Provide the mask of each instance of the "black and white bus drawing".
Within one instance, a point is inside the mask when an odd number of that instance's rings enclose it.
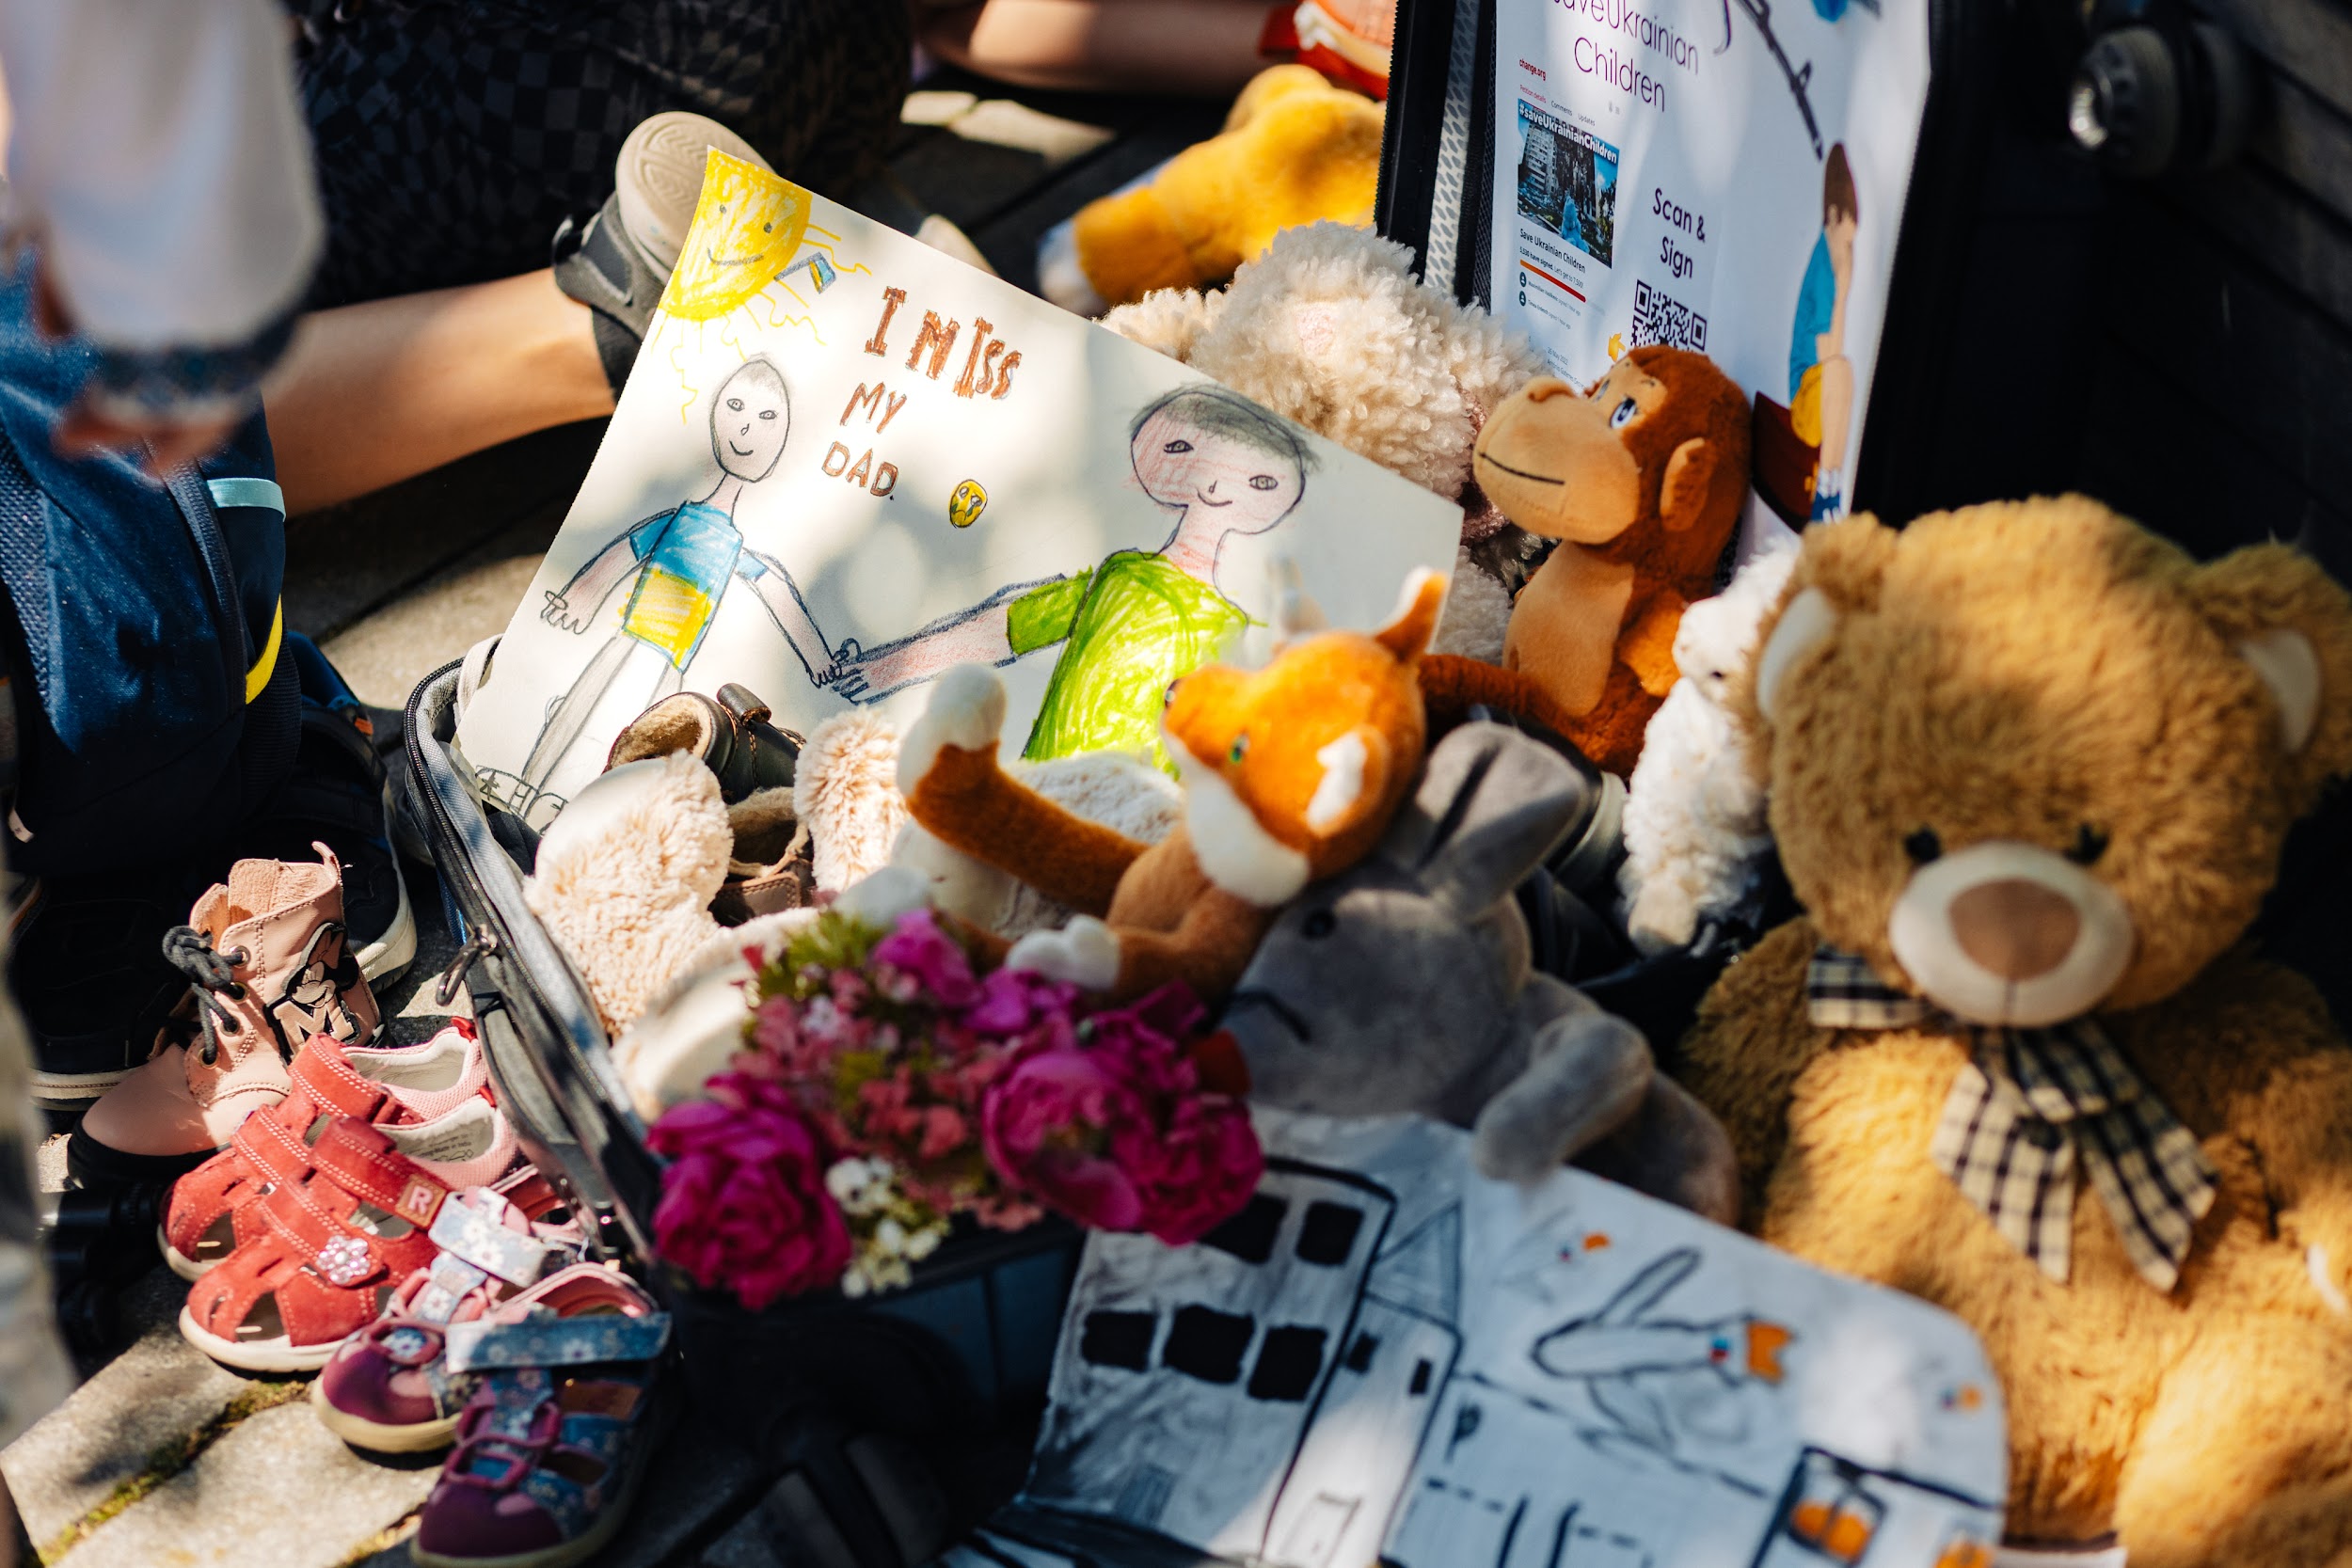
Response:
[[[1485,1180],[1470,1168],[1463,1133],[1425,1121],[1346,1122],[1261,1114],[1268,1173],[1250,1207],[1198,1245],[1173,1249],[1141,1237],[1095,1237],[1073,1289],[1045,1420],[1022,1497],[946,1556],[954,1568],[1231,1564],[1288,1568],[1985,1568],[2000,1527],[2006,1442],[1992,1374],[1965,1328],[1922,1303],[1836,1277],[1581,1172],[1565,1171],[1528,1190]]]

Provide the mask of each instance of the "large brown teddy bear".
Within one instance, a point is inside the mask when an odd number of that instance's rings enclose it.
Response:
[[[2009,1524],[2013,1544],[2125,1546],[2131,1568],[2285,1568],[2352,1563],[2352,1058],[2311,985],[2239,945],[2277,867],[2287,828],[2352,761],[2352,599],[2302,555],[2265,544],[2203,565],[2090,500],[2069,497],[1924,517],[1900,534],[1864,517],[1814,530],[1739,705],[1769,779],[1771,827],[1806,915],[1772,934],[1715,986],[1689,1044],[1688,1083],[1730,1129],[1742,1164],[1747,1222],[1767,1239],[1816,1262],[1903,1289],[1956,1312],[1980,1335],[2006,1386],[2013,1450]]]

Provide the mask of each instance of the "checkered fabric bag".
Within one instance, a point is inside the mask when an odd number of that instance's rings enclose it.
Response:
[[[1972,1057],[1953,1085],[1931,1143],[1931,1158],[1998,1230],[2056,1281],[2069,1277],[2078,1160],[2114,1223],[2137,1272],[2159,1291],[2170,1291],[2189,1246],[2194,1227],[2216,1200],[2217,1174],[2197,1141],[2089,1018],[2047,1028],[1979,1028],[1942,1017],[1927,1002],[1884,985],[1859,957],[1824,947],[1817,951],[1807,975],[1811,1022],[1824,1028],[1871,1030],[1921,1026],[1947,1031],[1968,1040]]]
[[[303,27],[298,69],[330,238],[310,301],[323,306],[508,277],[547,265],[549,239],[564,217],[596,211],[610,193],[619,145],[638,122],[660,110],[697,111],[735,129],[787,177],[832,195],[857,182],[884,150],[908,83],[912,27],[905,6],[841,0],[291,0]]]

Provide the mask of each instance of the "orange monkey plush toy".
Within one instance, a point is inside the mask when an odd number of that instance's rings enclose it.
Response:
[[[1001,681],[987,668],[965,664],[946,673],[899,750],[899,782],[914,819],[940,840],[1081,912],[1060,929],[1032,932],[1011,946],[1004,960],[1125,1001],[1178,978],[1212,1006],[1230,992],[1277,911],[1311,881],[1347,867],[1373,848],[1422,770],[1426,720],[1415,672],[1442,606],[1445,579],[1424,569],[1408,579],[1398,617],[1379,633],[1323,632],[1288,642],[1258,672],[1207,665],[1173,686],[1162,725],[1186,787],[1184,818],[1163,842],[1149,847],[1068,812],[1005,774],[996,758],[1005,702]]]
[[[1569,739],[1594,763],[1623,777],[1638,759],[1648,721],[1677,676],[1672,647],[1685,606],[1714,592],[1714,573],[1739,520],[1749,482],[1750,425],[1744,393],[1709,358],[1698,353],[1655,345],[1636,348],[1617,362],[1583,398],[1556,377],[1538,377],[1501,404],[1482,429],[1473,451],[1473,476],[1492,501],[1519,528],[1562,541],[1522,590],[1511,613],[1502,668],[1444,655],[1424,661],[1422,685],[1433,706],[1446,711],[1482,703],[1542,721]]]

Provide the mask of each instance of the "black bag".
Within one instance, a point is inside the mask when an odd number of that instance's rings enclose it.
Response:
[[[284,508],[262,417],[256,412],[219,453],[159,484],[120,455],[71,460],[57,453],[52,431],[91,371],[87,346],[43,341],[29,321],[30,267],[0,281],[0,587],[8,611],[0,644],[14,686],[18,762],[8,858],[25,872],[98,873],[185,860],[192,849],[217,843],[282,781],[295,759],[299,685],[294,660],[283,657]]]

